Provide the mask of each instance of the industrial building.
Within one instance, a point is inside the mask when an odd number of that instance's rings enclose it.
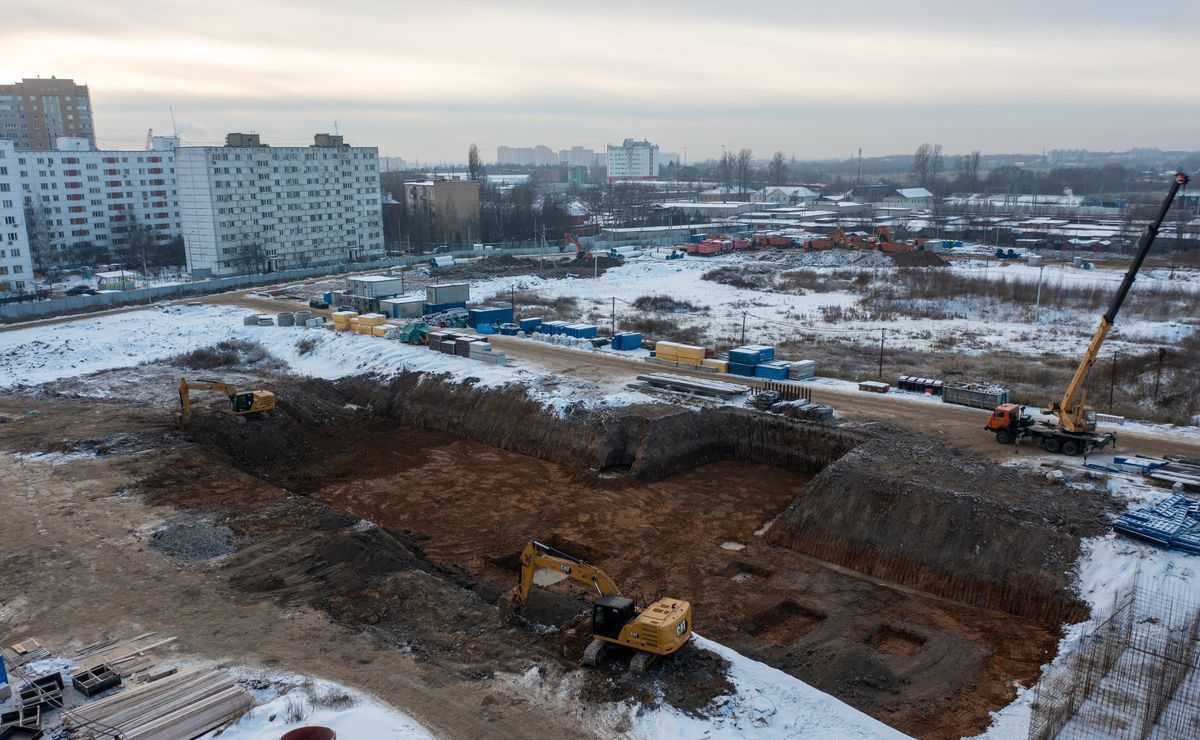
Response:
[[[310,147],[274,147],[262,144],[255,134],[230,134],[224,147],[186,147],[178,150],[176,160],[182,232],[185,241],[188,270],[195,275],[222,276],[361,260],[384,255],[378,148],[348,146],[340,136],[318,133]]]
[[[52,148],[57,138],[63,136],[85,138],[94,148],[95,136],[89,92],[87,85],[78,85],[71,79],[35,78],[0,86],[0,140],[12,141],[18,150],[47,150]]]
[[[621,180],[652,180],[657,178],[659,162],[659,147],[645,140],[640,141],[628,138],[619,146],[608,145],[606,160],[608,181]]]
[[[180,209],[176,191],[175,154],[179,141],[176,137],[154,137],[148,150],[97,151],[84,137],[58,137],[55,150],[15,152],[22,204],[30,208],[28,231],[32,242],[44,246],[49,259],[58,262],[67,250],[85,242],[110,251],[126,242],[130,224],[135,221],[148,228],[158,241],[165,241],[180,235]]]
[[[410,214],[410,219],[422,219],[429,225],[431,234],[435,239],[447,243],[473,243],[479,234],[480,204],[480,186],[478,181],[445,179],[440,177],[432,180],[410,181],[404,184],[405,205]]]
[[[27,237],[23,202],[19,194],[20,190],[15,145],[10,141],[0,141],[0,297],[33,291],[33,280],[32,256]]]

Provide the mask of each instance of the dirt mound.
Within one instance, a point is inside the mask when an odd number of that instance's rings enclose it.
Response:
[[[863,444],[824,469],[780,517],[767,536],[770,541],[842,565],[964,602],[1003,610],[1056,625],[1086,617],[1086,607],[1073,592],[1070,581],[1081,538],[1108,531],[1106,521],[1112,503],[1069,488],[1049,486],[1042,478],[1014,469],[1001,469],[935,442],[883,429],[881,438]]]
[[[171,522],[151,535],[150,546],[154,549],[176,558],[187,561],[206,560],[232,552],[236,548],[232,530],[204,519],[185,519]]]
[[[890,256],[897,266],[902,267],[948,267],[949,263],[933,252],[921,250],[922,251],[902,252],[891,253]]]

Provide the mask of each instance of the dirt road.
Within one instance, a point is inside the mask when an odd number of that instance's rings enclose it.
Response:
[[[987,411],[931,402],[926,399],[898,394],[876,394],[817,385],[813,385],[813,401],[830,404],[844,416],[857,421],[882,422],[919,431],[957,448],[964,448],[986,458],[999,461],[1008,461],[1019,455],[1059,460],[1071,459],[1047,454],[1029,447],[1021,448],[998,445],[993,436],[983,430],[987,417]],[[608,382],[627,378],[631,383],[638,374],[662,371],[741,384],[761,388],[761,381],[730,375],[715,376],[710,373],[658,366],[608,353],[588,353],[515,337],[495,336],[490,338],[493,345],[514,357],[562,374],[587,380]],[[1166,454],[1200,455],[1200,443],[1156,434],[1118,431],[1118,448],[1121,452],[1158,456]]]

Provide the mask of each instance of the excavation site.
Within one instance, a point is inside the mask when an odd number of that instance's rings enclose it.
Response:
[[[550,410],[519,389],[489,389],[409,372],[390,379],[360,377],[331,382],[276,374],[270,384],[286,404],[247,422],[202,410],[178,428],[109,400],[41,398],[42,418],[25,431],[8,428],[12,445],[57,414],[107,420],[80,425],[61,442],[66,452],[88,446],[115,424],[160,441],[154,464],[137,457],[122,459],[134,495],[184,521],[223,529],[222,547],[197,555],[238,600],[317,610],[462,681],[487,682],[499,674],[539,670],[579,675],[581,699],[598,706],[621,701],[662,702],[702,717],[730,690],[725,660],[693,644],[656,662],[645,675],[628,672],[630,654],[617,649],[596,670],[579,667],[592,630],[588,615],[594,593],[572,580],[540,579],[519,618],[501,622],[498,605],[517,580],[521,550],[531,539],[603,569],[641,606],[665,595],[691,602],[696,633],[785,672],[912,736],[945,739],[984,731],[992,712],[1013,701],[1017,684],[1031,685],[1056,651],[1062,625],[1088,618],[1088,609],[1070,585],[1081,538],[1104,530],[1107,503],[1020,470],[980,460],[944,444],[881,424],[826,425],[730,407],[696,409],[662,403],[593,410]]]

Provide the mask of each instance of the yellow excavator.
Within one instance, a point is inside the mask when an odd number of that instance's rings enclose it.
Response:
[[[221,381],[201,379],[196,381],[181,379],[179,383],[179,394],[181,405],[181,417],[189,417],[191,409],[190,390],[226,392],[230,401],[230,407],[224,411],[234,416],[239,417],[275,410],[276,398],[273,392],[262,390],[239,391],[232,385]]]
[[[502,598],[501,607],[504,617],[524,609],[537,571],[541,569],[551,570],[594,588],[599,596],[592,606],[592,641],[586,649],[582,659],[584,665],[596,667],[610,644],[627,647],[636,651],[629,669],[642,673],[659,657],[673,654],[689,640],[692,630],[692,610],[689,602],[671,598],[661,598],[644,610],[638,610],[632,599],[621,595],[613,580],[596,567],[537,541],[530,541],[521,553],[519,583]]]
[[[984,429],[994,433],[999,444],[1008,444],[1029,439],[1049,452],[1075,455],[1104,447],[1115,440],[1115,433],[1097,433],[1096,410],[1086,404],[1085,382],[1098,357],[1100,350],[1177,194],[1191,180],[1187,174],[1178,172],[1157,215],[1140,242],[1138,250],[1117,291],[1109,308],[1103,316],[1081,361],[1061,400],[1050,402],[1043,413],[1056,418],[1054,424],[1036,421],[1015,404],[1009,403],[997,406]]]

